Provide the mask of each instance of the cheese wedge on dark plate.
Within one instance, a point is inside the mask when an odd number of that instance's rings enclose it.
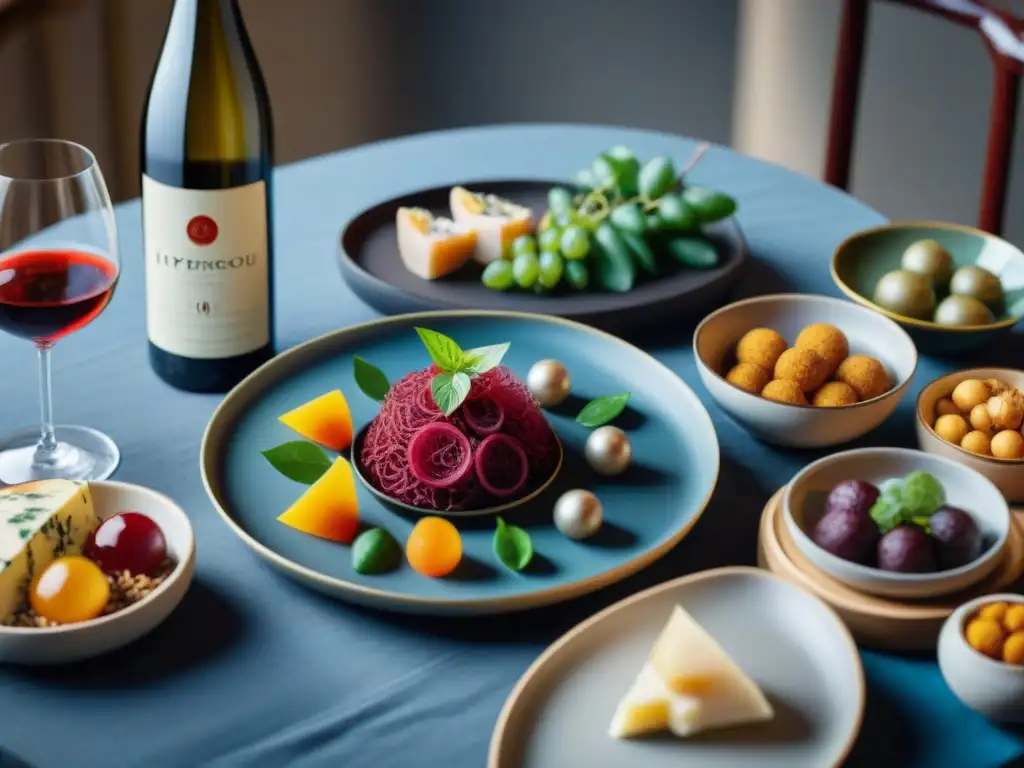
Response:
[[[495,195],[475,193],[457,185],[451,189],[449,203],[453,220],[458,224],[476,231],[477,241],[473,257],[478,262],[485,265],[502,257],[516,238],[533,231],[533,215],[531,209]]]
[[[433,280],[450,274],[460,269],[471,257],[477,244],[477,234],[472,228],[443,217],[435,217],[426,209],[401,207],[396,214],[397,243],[400,256],[406,268],[414,274],[426,280]]]

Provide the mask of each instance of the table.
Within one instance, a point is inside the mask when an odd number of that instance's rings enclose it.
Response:
[[[308,591],[265,566],[216,516],[202,489],[197,458],[202,432],[220,397],[179,393],[159,382],[147,364],[139,203],[117,207],[124,272],[114,302],[93,325],[59,344],[53,357],[57,421],[100,426],[119,443],[124,461],[114,478],[146,485],[173,496],[191,516],[197,536],[198,564],[195,583],[181,606],[156,632],[121,652],[64,670],[0,670],[0,746],[34,766],[270,766],[356,768],[482,768],[493,724],[512,685],[544,647],[581,619],[627,595],[674,576],[719,565],[754,562],[757,519],[769,496],[818,453],[775,450],[756,442],[723,415],[698,382],[691,349],[692,323],[663,329],[639,341],[693,386],[712,414],[722,446],[722,474],[711,505],[691,535],[662,561],[625,582],[570,604],[480,621],[401,617],[352,607]],[[658,133],[584,126],[526,125],[479,128],[413,136],[300,162],[277,171],[274,203],[280,348],[375,315],[344,287],[334,266],[336,239],[344,221],[368,205],[417,188],[491,177],[567,176],[604,148],[622,143],[644,156],[667,154],[684,161],[694,149],[693,141]],[[828,259],[835,245],[850,232],[883,222],[881,215],[843,193],[771,165],[713,147],[692,175],[738,196],[740,220],[755,258],[738,292],[743,295],[791,290],[839,295],[829,280]],[[978,768],[1000,765],[1024,753],[1024,732],[1003,732],[962,706],[945,687],[933,658],[905,658],[865,652],[869,710],[850,765]],[[22,341],[0,335],[0,431],[34,423],[36,391],[33,350]],[[859,444],[913,445],[913,403],[919,388],[952,365],[923,358],[910,390],[893,418]],[[1024,354],[1024,337],[986,361],[997,365]]]

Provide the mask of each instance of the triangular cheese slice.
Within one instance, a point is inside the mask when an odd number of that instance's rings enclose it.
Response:
[[[705,730],[772,719],[774,710],[758,686],[728,655],[714,639],[682,607],[676,606],[667,624],[653,645],[649,658],[633,685],[620,702],[610,727],[610,736],[624,738],[662,730],[671,730],[676,736],[685,737]]]
[[[339,451],[343,450],[351,444],[353,433],[353,423],[349,407],[345,398],[340,390],[334,390],[318,397],[280,416],[279,420],[299,434],[332,450]]]

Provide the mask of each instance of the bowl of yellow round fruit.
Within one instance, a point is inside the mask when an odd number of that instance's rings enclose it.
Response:
[[[938,659],[941,673],[953,692],[968,706],[989,718],[1002,722],[1024,722],[1024,596],[1009,593],[983,596],[962,605],[947,619],[940,633],[938,645]]]
[[[941,377],[927,385],[918,397],[916,429],[919,447],[923,450],[950,458],[967,465],[989,478],[1010,502],[1024,502],[1024,371],[1004,368],[979,368],[963,370]]]

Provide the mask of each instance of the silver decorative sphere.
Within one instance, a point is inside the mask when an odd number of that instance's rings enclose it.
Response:
[[[557,501],[554,507],[554,522],[559,531],[567,537],[578,540],[587,538],[595,534],[602,524],[603,520],[603,508],[601,503],[595,495],[588,490],[576,489],[565,492]]]
[[[533,396],[541,406],[546,407],[556,406],[563,402],[570,394],[571,384],[569,373],[563,364],[553,359],[547,359],[536,362],[529,370],[526,381],[527,387]]]
[[[591,467],[600,474],[610,476],[621,474],[630,465],[632,454],[631,446],[627,435],[620,429],[613,426],[603,426],[593,431],[587,439],[584,452],[587,460]]]

